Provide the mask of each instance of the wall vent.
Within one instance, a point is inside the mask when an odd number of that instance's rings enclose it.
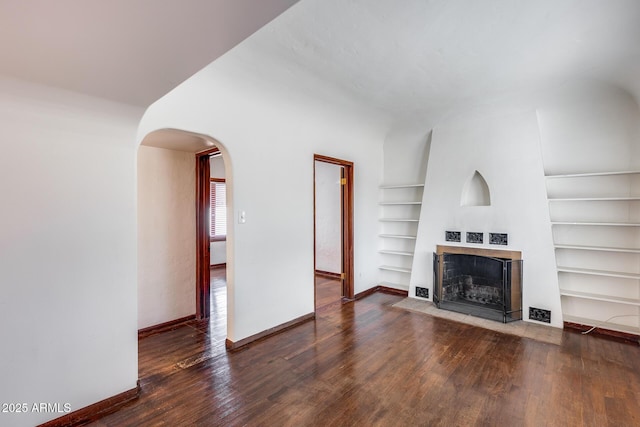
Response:
[[[425,298],[429,298],[429,290],[428,288],[416,287],[415,290],[415,296],[418,297]]]
[[[529,318],[530,320],[534,320],[546,323],[551,323],[551,311],[549,310],[541,309],[539,308],[529,307]]]

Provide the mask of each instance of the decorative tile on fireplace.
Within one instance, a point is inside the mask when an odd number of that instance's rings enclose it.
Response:
[[[489,243],[495,245],[508,245],[508,234],[504,233],[489,233],[489,237],[490,237]]]
[[[445,235],[446,241],[451,242],[461,242],[461,232],[457,231],[445,231]]]
[[[483,232],[467,232],[466,235],[466,242],[469,243],[482,244],[483,242]]]

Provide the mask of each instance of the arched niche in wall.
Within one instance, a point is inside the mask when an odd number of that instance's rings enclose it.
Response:
[[[473,174],[467,181],[463,189],[461,200],[461,206],[491,206],[491,201],[490,190],[488,185],[482,174],[476,170]]]

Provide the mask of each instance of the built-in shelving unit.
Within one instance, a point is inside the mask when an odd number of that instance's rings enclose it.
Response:
[[[576,245],[570,245],[556,244],[555,247],[557,249],[572,249],[576,250],[597,251],[609,252],[632,253],[640,253],[640,249],[636,248],[624,248],[612,247],[598,246]]]
[[[413,256],[413,252],[405,251],[399,251],[383,250],[385,249],[381,250],[380,249],[379,253],[384,254],[396,255],[405,256]]]
[[[379,250],[381,261],[379,268],[382,277],[381,284],[387,286],[399,289],[408,290],[418,225],[424,184],[408,184],[406,185],[380,186],[380,232],[379,236],[381,241]]]
[[[613,277],[635,279],[640,279],[640,274],[634,273],[628,273],[616,271],[602,270],[591,269],[559,266],[557,266],[558,273],[559,272],[573,273],[580,274],[591,275],[609,277]]]
[[[547,175],[547,191],[556,255],[558,277],[563,310],[563,317],[565,321],[636,334],[640,334],[640,194],[640,171],[620,171]]]
[[[389,271],[394,271],[404,273],[411,273],[411,268],[393,266],[387,265],[381,265],[378,269]]]
[[[604,226],[627,227],[640,227],[640,223],[629,223],[607,222],[584,222],[556,221],[552,221],[552,225],[571,225],[594,226]]]
[[[574,291],[566,290],[561,289],[561,295],[592,300],[612,302],[622,304],[626,304],[636,306],[640,306],[640,299],[634,298],[615,297],[604,295],[596,294],[585,292]]]

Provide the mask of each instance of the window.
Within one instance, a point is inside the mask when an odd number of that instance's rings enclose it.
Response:
[[[226,226],[227,222],[226,205],[226,184],[224,179],[215,178],[211,178],[210,187],[210,240],[215,241],[226,240]]]

